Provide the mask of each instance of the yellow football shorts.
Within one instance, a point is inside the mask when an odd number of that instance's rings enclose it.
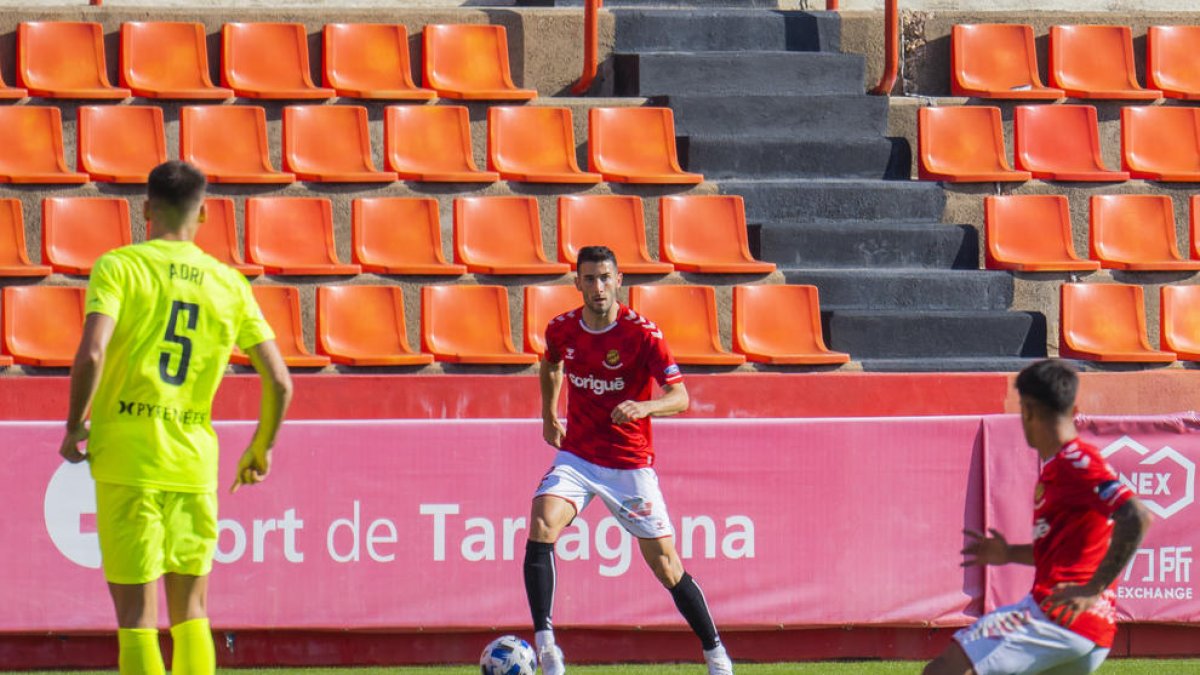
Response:
[[[107,582],[121,584],[142,584],[154,581],[166,573],[200,576],[210,574],[217,538],[217,495],[213,493],[185,493],[100,482],[96,484],[97,512],[97,527],[105,576]]]

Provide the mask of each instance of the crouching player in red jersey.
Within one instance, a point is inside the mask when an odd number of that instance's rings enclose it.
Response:
[[[552,466],[539,485],[533,501],[524,568],[525,585],[533,619],[540,662],[544,675],[560,675],[565,672],[561,650],[555,644],[551,618],[555,586],[554,546],[561,532],[597,495],[627,531],[637,538],[643,557],[701,641],[710,675],[731,675],[733,670],[699,586],[684,570],[674,544],[673,531],[655,473],[649,417],[674,415],[686,410],[690,402],[679,371],[656,324],[616,302],[622,279],[612,250],[590,245],[579,250],[576,286],[582,292],[583,306],[552,319],[546,330],[546,353],[540,367],[540,376],[544,439],[559,450]],[[564,382],[569,388],[566,430],[557,419],[558,403]],[[662,386],[663,396],[651,399],[653,380]]]
[[[1058,360],[1042,360],[1024,369],[1017,378],[1022,423],[1027,442],[1037,451],[1043,463],[1034,495],[1033,544],[1011,546],[1002,534],[992,529],[992,538],[973,531],[963,553],[971,557],[964,565],[1028,564],[1036,567],[1032,592],[1016,604],[997,609],[956,634],[950,646],[923,671],[928,675],[999,674],[1044,673],[1058,675],[1093,673],[1108,655],[1115,633],[1115,580],[1132,558],[1150,522],[1150,515],[1095,448],[1079,439],[1074,422],[1078,378],[1073,368]]]

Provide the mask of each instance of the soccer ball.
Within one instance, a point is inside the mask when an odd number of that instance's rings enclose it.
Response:
[[[537,668],[537,658],[534,650],[528,642],[518,637],[510,635],[505,635],[489,643],[483,651],[480,661],[480,669],[481,675],[534,675]]]

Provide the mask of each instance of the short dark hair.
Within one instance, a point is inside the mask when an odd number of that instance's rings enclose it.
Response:
[[[583,247],[579,250],[577,258],[577,264],[581,265],[584,263],[601,263],[607,261],[612,263],[615,270],[618,266],[616,257],[613,251],[605,246],[592,245]]]
[[[1071,413],[1075,405],[1078,386],[1078,376],[1075,368],[1060,359],[1044,359],[1036,362],[1023,369],[1017,376],[1015,386],[1021,396],[1031,400],[1058,415],[1067,415]]]
[[[171,160],[155,167],[149,174],[147,189],[148,198],[159,204],[171,206],[182,212],[195,208],[204,197],[207,183],[204,174],[191,164],[176,160]]]

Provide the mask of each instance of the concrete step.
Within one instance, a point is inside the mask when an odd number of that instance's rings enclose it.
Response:
[[[865,62],[861,55],[821,52],[738,51],[734,52],[689,52],[621,53],[614,56],[614,87],[617,96],[644,96],[701,93],[709,95],[725,94],[729,95],[844,94],[862,94]]]
[[[867,361],[873,359],[925,359],[941,361],[977,357],[1007,358],[1045,355],[1045,317],[1024,312],[974,311],[921,312],[909,310],[848,310],[829,313],[827,323],[831,349],[848,352],[855,361]]]
[[[859,137],[847,139],[837,138],[759,138],[750,136],[700,137],[692,136],[682,146],[682,159],[690,171],[703,173],[707,179],[797,177],[826,178],[830,177],[880,179],[892,176],[898,172],[889,172],[893,145],[888,139]]]
[[[772,179],[768,180],[726,180],[719,183],[720,192],[745,196],[748,221],[754,223],[781,221],[809,222],[832,221],[941,221],[946,196],[938,183],[917,181]]]
[[[915,268],[976,270],[979,266],[978,232],[971,226],[934,223],[836,223],[802,224],[785,222],[762,224],[759,231],[759,240],[763,259],[775,263],[782,268],[817,269],[840,268]]]
[[[733,51],[822,51],[837,52],[840,48],[840,21],[834,12],[775,12],[758,9],[717,9],[695,8],[684,10],[640,7],[636,9],[615,9],[613,13],[616,21],[615,51],[626,52],[674,51],[678,52]]]
[[[953,358],[874,359],[867,359],[860,362],[862,369],[869,372],[902,372],[906,373],[949,372],[1018,372],[1035,361],[1038,356],[1022,357],[983,357]]]
[[[888,102],[886,98],[862,94],[842,95],[797,95],[761,96],[683,94],[650,98],[651,105],[666,106],[673,108],[677,132],[681,135],[727,135],[735,133],[750,133],[756,136],[854,137],[858,136],[875,137],[883,136],[887,129]]]
[[[1009,273],[977,270],[935,270],[919,269],[900,270],[882,269],[834,270],[781,269],[788,284],[815,284],[819,289],[822,310],[836,311],[845,309],[862,310],[914,310],[919,311],[942,310],[988,310],[1003,311],[1010,307],[1013,297],[1013,278]]]

